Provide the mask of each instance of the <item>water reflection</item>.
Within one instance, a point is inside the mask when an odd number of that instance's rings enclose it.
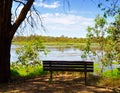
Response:
[[[81,56],[83,53],[83,51],[79,49],[75,48],[71,46],[72,47],[62,47],[50,46],[46,46],[46,48],[51,52],[46,53],[48,54],[46,55],[42,52],[38,53],[40,54],[40,59],[43,60],[72,60],[72,61],[76,60],[74,61],[81,60],[91,61],[91,60],[95,62],[98,62],[98,58],[96,57],[89,56],[86,58],[81,58]],[[15,49],[22,46],[20,46],[12,45],[11,50],[11,62],[14,62],[18,60],[18,57],[15,52],[17,50]],[[116,68],[120,66],[118,65],[113,64],[112,67],[112,68]],[[111,67],[109,66],[107,66],[106,69],[111,69]],[[100,54],[100,51],[98,51],[98,54]],[[99,66],[100,68],[100,65]]]
[[[42,52],[40,52],[40,59],[43,60],[91,60],[89,57],[86,59],[81,58],[81,56],[83,53],[84,52],[79,49],[77,49],[73,47],[64,47],[50,46],[46,46],[46,48],[51,52],[46,53],[48,54],[46,55]],[[17,56],[15,52],[16,48],[21,47],[19,46],[12,45],[11,52],[11,62],[13,62],[17,61]]]

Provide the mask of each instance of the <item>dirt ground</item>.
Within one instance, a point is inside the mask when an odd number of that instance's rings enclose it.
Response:
[[[66,75],[62,74],[64,75],[56,75],[53,77],[53,81],[51,82],[49,82],[49,75],[40,76],[32,79],[28,79],[23,81],[24,80],[20,81],[22,80],[16,80],[11,83],[7,84],[4,84],[0,85],[0,93],[120,93],[120,92],[117,92],[110,88],[102,87],[97,87],[95,84],[95,82],[91,82],[89,83],[94,83],[93,84],[85,86],[84,81],[84,77],[75,77],[70,75]],[[87,82],[88,84],[89,82],[89,81]]]

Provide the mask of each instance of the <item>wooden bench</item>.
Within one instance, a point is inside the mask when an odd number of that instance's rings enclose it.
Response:
[[[46,60],[48,61],[43,61],[43,70],[48,71],[50,71],[50,81],[52,81],[52,72],[55,71],[67,71],[80,72],[84,72],[85,78],[85,84],[86,86],[86,81],[87,77],[85,76],[87,76],[87,72],[93,72],[93,62],[91,61],[58,61]]]

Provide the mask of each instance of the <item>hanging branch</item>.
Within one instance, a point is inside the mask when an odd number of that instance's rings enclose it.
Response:
[[[12,26],[12,28],[10,32],[10,36],[13,37],[16,31],[21,24],[24,20],[25,19],[28,12],[33,4],[34,0],[28,0],[27,2],[22,9],[19,15],[15,21]]]
[[[98,3],[98,7],[102,10],[104,11],[104,15],[105,17],[110,16],[115,16],[116,14],[120,14],[120,0],[104,0],[104,2],[101,2],[101,1]]]
[[[43,30],[46,31],[45,27],[44,27],[42,19],[40,15],[40,13],[35,7],[33,3],[31,6],[29,10],[26,15],[26,16],[23,17],[25,18],[21,19],[21,15],[22,17],[24,14],[24,12],[23,12],[28,2],[32,2],[32,4],[34,1],[35,0],[30,1],[32,0],[14,0],[14,1],[16,4],[17,5],[15,10],[14,11],[15,15],[14,15],[16,20],[12,21],[15,23],[13,23],[13,27],[14,29],[18,29],[19,25],[22,31],[24,30],[25,31],[26,26],[29,25],[31,25],[29,26],[33,28],[38,26],[37,25],[38,20],[37,22],[33,16],[36,15],[37,15],[38,19]],[[20,13],[18,12],[20,11],[19,8],[20,6],[24,6],[23,7]],[[16,30],[12,31],[11,35],[13,36],[14,35]],[[21,20],[21,23],[20,21]]]

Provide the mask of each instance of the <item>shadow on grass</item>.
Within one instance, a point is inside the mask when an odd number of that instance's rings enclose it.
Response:
[[[54,82],[49,83],[49,75],[43,75],[35,78],[24,80],[26,81],[22,81],[22,79],[18,81],[17,81],[7,84],[0,85],[0,93],[2,92],[3,93],[115,93],[113,92],[112,91],[112,90],[104,88],[102,88],[95,86],[95,84],[97,81],[97,80],[94,76],[94,80],[93,78],[91,82],[91,79],[88,79],[87,81],[88,85],[86,87],[84,84],[84,77],[75,77],[72,75],[67,75],[61,74],[63,75],[55,75],[53,81]]]

